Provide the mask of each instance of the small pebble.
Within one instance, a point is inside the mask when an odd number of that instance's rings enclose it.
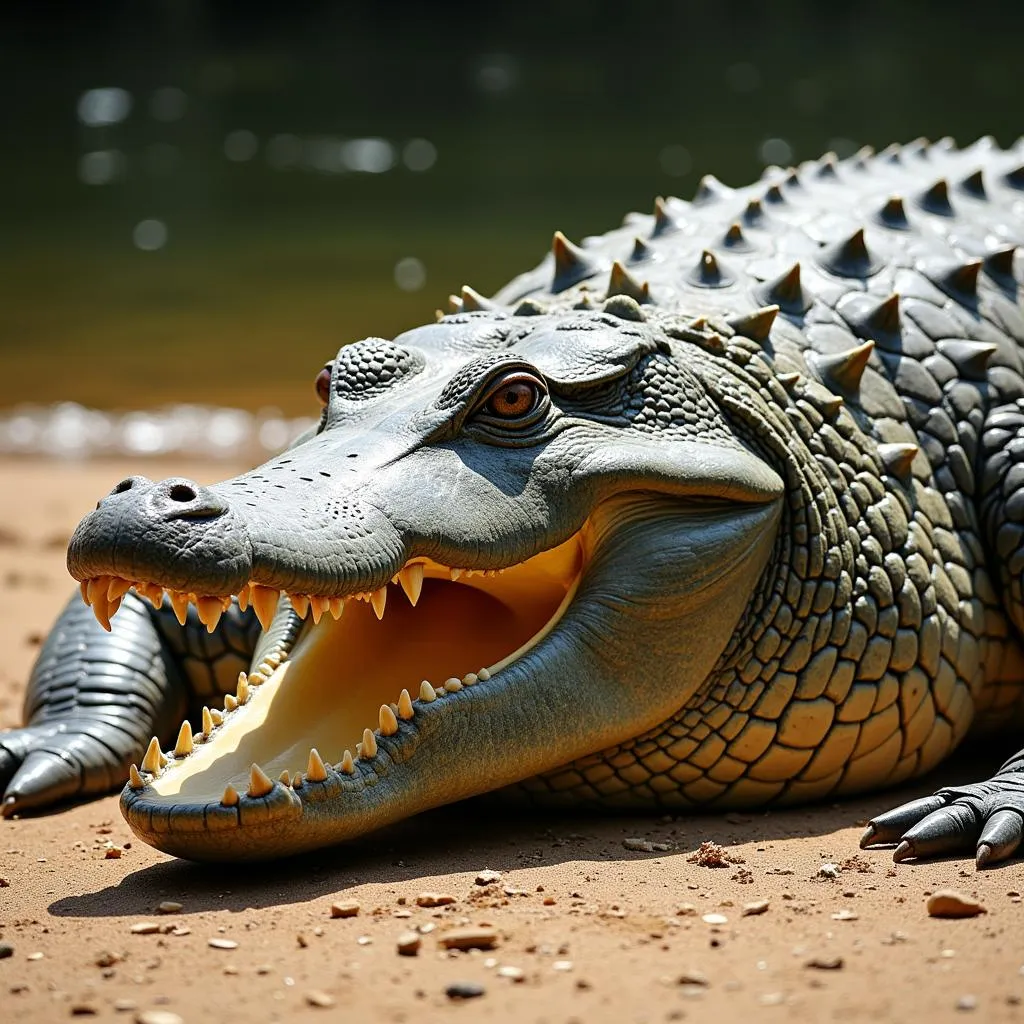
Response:
[[[478,927],[470,926],[452,929],[439,936],[439,944],[446,949],[492,949],[497,944],[498,934],[494,929],[482,926]]]
[[[130,927],[131,934],[138,934],[145,935],[158,933],[162,927],[158,923],[152,922],[139,922]]]
[[[70,1014],[73,1016],[95,1016],[98,1012],[97,1007],[92,1004],[86,1003],[73,1003],[70,1008]]]
[[[973,917],[987,912],[985,907],[977,900],[954,889],[941,889],[934,892],[927,900],[927,912],[931,917],[954,918]]]
[[[332,903],[330,910],[331,918],[347,918],[357,916],[360,910],[360,905],[358,901],[354,900],[345,900]]]
[[[844,964],[843,958],[839,956],[819,956],[813,957],[806,961],[805,966],[809,968],[823,970],[837,970],[842,968]]]
[[[500,882],[502,878],[502,872],[489,869],[485,869],[476,874],[475,883],[478,885],[484,886]]]
[[[14,950],[12,946],[8,944],[0,944],[0,959],[6,959],[13,956]]]
[[[40,952],[34,952],[29,954],[26,959],[30,961],[39,961],[44,959],[44,953]]]
[[[677,984],[684,986],[690,986],[707,987],[710,983],[706,975],[700,972],[691,970],[683,972],[677,979]]]
[[[420,893],[415,900],[416,904],[421,907],[435,907],[453,904],[456,902],[456,898],[449,894],[438,893],[429,891]]]
[[[416,956],[420,950],[422,941],[421,936],[416,932],[412,931],[408,931],[401,934],[397,941],[397,950],[400,955],[407,956]]]
[[[830,915],[832,920],[839,921],[854,921],[859,919],[859,915],[855,912],[847,909],[843,909]]]
[[[335,1006],[335,999],[327,993],[321,990],[313,990],[305,994],[305,1002],[312,1007],[329,1008]]]
[[[835,880],[840,876],[840,870],[839,866],[833,863],[826,863],[819,866],[817,874],[818,877]]]
[[[238,942],[230,939],[212,938],[208,940],[208,946],[212,948],[224,950],[232,950],[238,948]]]
[[[121,859],[124,850],[118,846],[112,846],[107,848],[106,849],[104,855],[105,859]]]
[[[652,853],[653,852],[668,852],[672,850],[672,845],[668,843],[656,842],[640,837],[627,837],[622,841],[622,845],[627,849],[632,851]]]
[[[139,1024],[184,1024],[183,1018],[177,1014],[166,1010],[158,1010],[154,1009],[141,1011],[136,1014],[135,1021]]]
[[[133,1000],[129,998],[120,998],[114,1001],[113,1008],[118,1012],[129,1012],[136,1009],[137,1003]]]
[[[728,923],[728,919],[725,915],[717,913],[707,913],[702,916],[702,920],[707,924],[712,925],[724,925]]]
[[[525,973],[521,968],[510,965],[499,966],[496,972],[498,976],[507,978],[516,983],[521,982],[525,979]]]
[[[177,914],[181,912],[183,908],[183,904],[175,901],[164,901],[158,904],[157,911],[162,914]]]
[[[449,999],[455,1000],[468,999],[484,996],[485,990],[483,985],[477,983],[467,982],[457,982],[448,985],[445,989],[445,993]]]
[[[573,961],[569,960],[555,960],[552,965],[552,969],[556,971],[565,972],[573,970]]]
[[[765,899],[761,899],[744,903],[741,912],[741,916],[751,916],[764,914],[769,908],[769,901]]]
[[[958,999],[956,1005],[956,1009],[960,1011],[974,1011],[977,1007],[977,997],[971,994],[965,994]]]

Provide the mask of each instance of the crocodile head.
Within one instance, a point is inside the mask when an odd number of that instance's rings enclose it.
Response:
[[[369,339],[344,347],[318,378],[325,409],[317,429],[260,468],[206,489],[185,480],[125,480],[80,524],[69,549],[69,568],[89,594],[89,580],[115,578],[159,599],[165,587],[180,613],[190,598],[211,630],[233,595],[255,606],[265,629],[248,675],[220,714],[204,715],[204,732],[169,756],[154,745],[122,794],[122,810],[140,838],[170,853],[199,860],[279,856],[341,841],[431,807],[515,783],[635,737],[676,713],[713,672],[750,605],[776,543],[785,487],[744,411],[764,401],[716,349],[728,327],[656,323],[631,299],[619,295],[598,309],[467,311],[389,340]]]

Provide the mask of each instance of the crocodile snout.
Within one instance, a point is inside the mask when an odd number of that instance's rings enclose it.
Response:
[[[98,508],[111,502],[145,502],[152,515],[164,520],[187,519],[212,519],[220,516],[228,511],[227,501],[208,488],[184,477],[174,477],[155,483],[142,476],[132,476],[124,479],[114,486],[110,493],[98,503]]]

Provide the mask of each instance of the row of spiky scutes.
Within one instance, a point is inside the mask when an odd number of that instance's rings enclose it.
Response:
[[[898,782],[933,767],[964,736],[977,710],[996,716],[1022,704],[1019,656],[986,566],[983,537],[974,505],[974,459],[986,412],[1004,396],[1024,393],[1023,333],[1014,245],[1024,242],[1024,146],[1008,154],[985,140],[965,151],[917,144],[838,164],[829,157],[798,173],[771,172],[766,195],[747,202],[791,206],[789,224],[773,218],[772,230],[815,253],[813,296],[798,266],[773,277],[753,262],[729,273],[748,287],[722,287],[707,306],[694,300],[691,274],[683,297],[689,314],[704,313],[715,329],[689,337],[670,326],[677,311],[656,308],[653,281],[632,298],[648,320],[660,322],[687,347],[679,356],[702,380],[743,441],[763,453],[787,480],[786,507],[775,558],[732,643],[702,689],[667,723],[620,747],[595,755],[525,785],[534,798],[619,804],[748,806],[801,801]],[[895,166],[907,178],[936,159],[995,167],[987,177],[971,170],[952,188],[942,179],[919,190],[911,217],[899,196],[883,200],[873,224],[830,246],[817,222],[834,223],[843,205],[833,186]],[[702,232],[715,205],[731,205],[717,185],[705,181],[691,208]],[[583,280],[554,294],[555,305],[579,303]],[[982,259],[963,259],[963,249],[983,236],[990,253]],[[655,212],[655,234],[665,233],[669,206]],[[615,244],[607,235],[587,248],[598,252]],[[862,187],[858,208],[878,200]],[[750,310],[751,300],[781,307]],[[510,290],[532,286],[526,274]],[[727,223],[722,238],[737,235]]]

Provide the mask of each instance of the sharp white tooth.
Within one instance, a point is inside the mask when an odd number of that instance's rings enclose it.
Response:
[[[258,666],[258,672],[266,678],[269,678],[273,673],[275,665],[274,667],[268,659],[264,659]]]
[[[134,790],[142,790],[145,786],[145,782],[140,774],[136,765],[132,763],[129,770],[129,785]]]
[[[370,602],[379,621],[383,618],[387,596],[387,587],[385,586],[373,592],[370,596]]]
[[[107,615],[108,621],[113,618],[121,606],[122,598],[118,598],[107,603]]]
[[[154,608],[158,609],[162,607],[164,595],[164,591],[161,586],[154,584],[149,584],[144,595],[150,602]]]
[[[303,595],[289,595],[290,602],[293,608],[300,618],[304,619],[309,610],[310,603],[309,598]]]
[[[280,773],[279,780],[284,786],[289,787],[291,786],[291,783],[289,771],[286,769]]]
[[[193,737],[191,725],[188,720],[184,720],[181,725],[174,751],[175,757],[180,758],[186,757],[193,752]]]
[[[107,592],[111,577],[103,575],[95,577],[88,582],[88,603],[94,605],[100,596],[106,601]]]
[[[239,591],[237,596],[239,608],[242,612],[246,611],[250,602],[250,584],[245,584]]]
[[[341,616],[345,606],[345,602],[343,598],[331,598],[329,604],[331,616],[337,621]]]
[[[413,606],[417,604],[421,594],[424,575],[424,564],[419,562],[407,565],[400,571],[399,576],[400,585]]]
[[[170,762],[169,757],[161,750],[159,753],[159,761],[161,769],[166,767]]]
[[[399,716],[406,721],[414,717],[414,710],[410,694],[407,689],[402,689],[398,702]]]
[[[244,704],[249,700],[250,694],[248,679],[244,672],[240,672],[237,683],[236,692],[236,697],[239,705]]]
[[[312,748],[309,754],[306,773],[306,779],[313,782],[324,782],[327,778],[326,768],[323,761],[316,748]]]
[[[171,590],[170,593],[170,601],[174,612],[177,619],[182,626],[186,624],[189,604],[189,594]]]
[[[272,622],[280,600],[279,590],[253,583],[251,587],[251,602],[258,619],[264,630],[268,630]]]
[[[88,605],[92,605],[89,598],[89,590],[90,580],[81,580],[79,586],[82,601]]]
[[[488,669],[484,667],[478,670],[476,674],[479,681],[486,681],[490,679],[491,675]]]
[[[450,572],[451,581],[454,582],[458,580],[462,575],[464,570],[460,569],[452,568],[451,567]]]
[[[372,759],[377,754],[377,745],[375,737],[372,731],[368,728],[364,729],[362,741],[359,752],[359,756],[364,759]]]
[[[161,752],[158,739],[154,736],[151,740],[142,760],[142,770],[147,772],[155,776],[159,774],[161,763]]]
[[[131,588],[133,584],[129,581],[120,577],[111,577],[107,591],[107,597],[108,601],[113,601],[122,598]]]
[[[215,630],[223,612],[222,599],[217,597],[205,596],[197,598],[196,604],[200,621],[206,625],[208,632],[212,634]]]
[[[423,680],[420,685],[418,698],[421,702],[428,703],[433,702],[436,698],[436,694],[433,686],[429,681]]]
[[[248,790],[248,796],[256,798],[265,796],[271,792],[274,784],[257,763],[252,763],[250,771],[250,778]]]
[[[352,754],[349,749],[345,749],[342,759],[339,766],[339,771],[350,775],[355,773],[355,767]]]
[[[474,673],[469,673],[463,677],[462,681],[464,685],[469,686],[475,685],[478,681],[478,675]]]
[[[248,675],[248,681],[250,686],[258,686],[266,681],[266,677],[259,671],[254,671]]]
[[[222,712],[217,709],[211,708],[210,711],[210,715],[214,726],[219,726],[223,724],[224,718]]]
[[[210,710],[206,705],[202,710],[202,732],[204,740],[209,738],[212,733],[214,726]]]
[[[380,706],[379,713],[379,726],[381,734],[387,736],[396,734],[398,730],[398,722],[395,714],[389,706],[385,704]]]
[[[445,681],[444,688],[447,692],[451,693],[460,691],[463,687],[462,681],[455,677],[451,677]]]
[[[232,599],[230,595],[228,595],[220,599],[222,613],[229,611],[232,606]]]
[[[270,665],[272,669],[278,667],[281,663],[283,659],[279,652],[275,651],[268,655],[265,660],[266,664]]]
[[[239,802],[239,795],[237,791],[231,784],[226,786],[223,796],[220,801],[221,805],[229,807],[236,806]]]
[[[328,598],[319,596],[310,596],[310,607],[314,624],[319,624],[321,618],[325,612],[329,611],[330,606],[330,602]]]
[[[224,706],[226,711],[230,712],[235,710],[238,706],[238,702],[235,696],[229,693],[224,696]]]
[[[94,615],[101,626],[108,632],[111,630],[109,616],[109,606],[105,596],[98,595],[96,602],[92,604]]]

